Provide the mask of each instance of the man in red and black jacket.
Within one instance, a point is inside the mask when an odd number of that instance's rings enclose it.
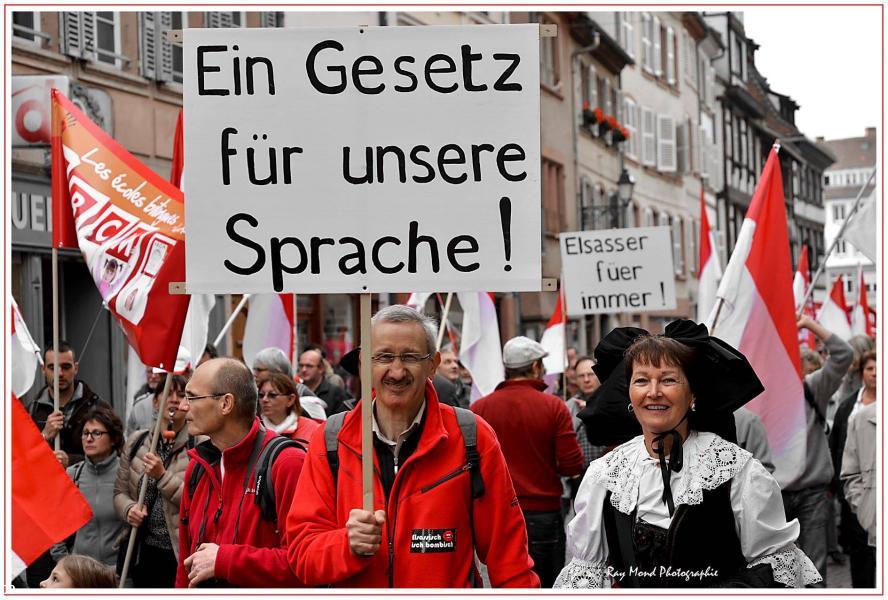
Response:
[[[206,435],[210,439],[189,451],[191,460],[185,473],[180,511],[178,587],[302,587],[288,563],[286,537],[282,527],[262,514],[257,498],[256,469],[263,449],[277,434],[264,428],[256,416],[257,388],[251,371],[241,362],[228,358],[217,358],[205,362],[196,369],[186,388],[186,395],[181,404],[181,410],[188,410],[186,421],[191,435]],[[274,504],[280,519],[284,519],[292,503],[306,453],[298,448],[288,447],[281,450],[269,468],[274,495]],[[193,474],[197,468],[200,475],[192,489]]]
[[[373,402],[374,462],[374,511],[362,511],[361,404],[345,415],[335,440],[336,474],[327,453],[324,430],[340,417],[331,417],[324,428],[317,429],[309,446],[309,454],[287,522],[290,564],[304,584],[343,587],[473,587],[481,584],[474,562],[475,553],[486,566],[492,587],[539,587],[539,580],[530,567],[524,522],[501,450],[491,427],[470,412],[441,404],[430,380],[441,357],[435,350],[436,324],[410,307],[395,305],[382,309],[372,319],[372,356],[362,352],[361,359],[371,361],[375,399],[362,399]],[[466,419],[476,439],[474,459],[469,459],[469,448],[460,419]],[[477,467],[484,492],[478,495],[474,472]]]
[[[566,543],[561,506],[562,485],[560,477],[578,477],[583,471],[583,458],[566,404],[558,397],[545,393],[543,358],[548,354],[539,343],[526,337],[520,336],[507,341],[502,351],[507,380],[499,384],[493,393],[480,399],[471,406],[472,411],[490,423],[500,441],[527,525],[530,552],[535,564],[534,569],[540,578],[542,587],[551,587],[564,564]]]

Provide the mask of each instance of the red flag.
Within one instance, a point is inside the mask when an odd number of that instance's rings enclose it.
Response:
[[[851,326],[849,318],[849,311],[845,300],[844,291],[844,281],[841,273],[836,278],[829,295],[825,300],[816,318],[822,326],[839,337],[843,340],[847,340],[852,337]]]
[[[52,242],[54,248],[78,248],[78,245],[68,185],[68,176],[66,172],[67,163],[64,156],[62,136],[69,122],[62,107],[56,100],[56,94],[61,94],[54,88],[51,93],[51,116],[52,120],[51,135],[51,158]]]
[[[701,185],[700,200],[700,253],[698,278],[698,290],[697,315],[700,322],[705,320],[717,303],[717,293],[719,281],[722,275],[722,271],[720,265],[713,233],[710,228],[706,206],[704,191]]]
[[[862,264],[858,267],[858,297],[852,311],[852,333],[855,335],[865,335],[874,338],[875,332],[869,317],[871,310],[868,305],[868,302]]]
[[[796,310],[798,312],[800,307],[811,284],[811,280],[808,256],[808,246],[803,244],[793,282],[793,291]],[[817,339],[813,332],[806,329],[799,329],[799,343],[806,346],[811,349],[817,349]],[[809,295],[802,313],[815,320],[815,312],[813,300],[813,296]]]
[[[182,181],[184,162],[184,146],[183,111],[180,109],[177,120],[174,139],[172,162],[170,181],[173,185],[181,189],[183,188]]]
[[[54,194],[65,201],[54,203],[55,225],[59,225],[58,244],[68,245],[67,223],[74,225],[76,240],[105,304],[121,325],[130,343],[144,364],[165,369],[173,369],[189,301],[189,295],[169,295],[169,283],[185,281],[184,209],[182,192],[149,169],[93,123],[59,91],[53,89]]]
[[[783,487],[793,482],[804,472],[806,453],[805,405],[792,286],[792,272],[785,203],[779,160],[776,150],[772,149],[757,186],[718,290],[718,295],[723,304],[712,334],[740,350],[749,360],[765,387],[765,392],[750,402],[747,407],[760,416],[766,428],[776,467],[775,477]]]
[[[12,394],[11,487],[11,531],[14,573],[18,573],[56,543],[63,540],[86,524],[92,517],[92,511],[84,497],[68,476],[23,406],[16,396]]]
[[[33,339],[25,323],[15,299],[10,297],[12,313],[11,318],[11,332],[10,343],[8,347],[11,358],[11,388],[13,393],[20,397],[29,391],[34,382],[38,364],[42,362],[41,351]]]
[[[565,316],[562,307],[562,291],[559,291],[554,311],[539,342],[548,353],[543,362],[547,375],[559,375],[564,372],[567,365],[567,361],[565,345]]]

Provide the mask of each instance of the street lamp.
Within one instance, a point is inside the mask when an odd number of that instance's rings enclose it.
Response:
[[[610,198],[610,206],[611,228],[619,228],[623,227],[623,222],[626,209],[631,202],[635,183],[634,179],[624,166],[621,172],[618,182],[617,191],[612,194]]]

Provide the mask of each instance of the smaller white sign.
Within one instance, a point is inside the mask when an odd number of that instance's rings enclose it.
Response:
[[[647,227],[641,228],[570,232],[560,233],[560,240],[564,287],[568,315],[573,316],[624,312],[635,313],[672,310],[676,307],[675,286],[670,231],[668,227]]]

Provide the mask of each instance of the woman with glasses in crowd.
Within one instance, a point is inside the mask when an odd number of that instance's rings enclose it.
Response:
[[[300,400],[295,382],[284,374],[276,372],[269,372],[260,380],[259,395],[259,411],[261,419],[266,428],[270,429],[281,435],[289,437],[307,446],[313,432],[321,423],[311,418],[301,409]]]
[[[185,395],[186,378],[180,375],[165,374],[154,391],[157,396],[162,395],[166,377],[172,377],[166,409],[167,422],[155,450],[150,449],[152,429],[144,429],[133,432],[128,439],[121,458],[114,490],[114,504],[118,515],[130,525],[139,529],[136,545],[130,562],[133,585],[138,588],[147,587],[174,587],[178,558],[179,509],[188,457],[189,437],[185,421],[187,410],[180,410],[180,405]],[[143,476],[149,477],[144,505],[138,508],[137,500]],[[126,551],[128,537],[121,540],[121,555]]]
[[[65,542],[55,545],[50,553],[57,562],[71,553],[88,556],[104,564],[113,566],[116,562],[116,541],[126,526],[114,510],[113,496],[119,461],[119,453],[123,445],[123,425],[119,417],[108,406],[96,406],[87,413],[81,436],[85,459],[67,468],[67,472],[86,499],[93,513],[92,519]]]

